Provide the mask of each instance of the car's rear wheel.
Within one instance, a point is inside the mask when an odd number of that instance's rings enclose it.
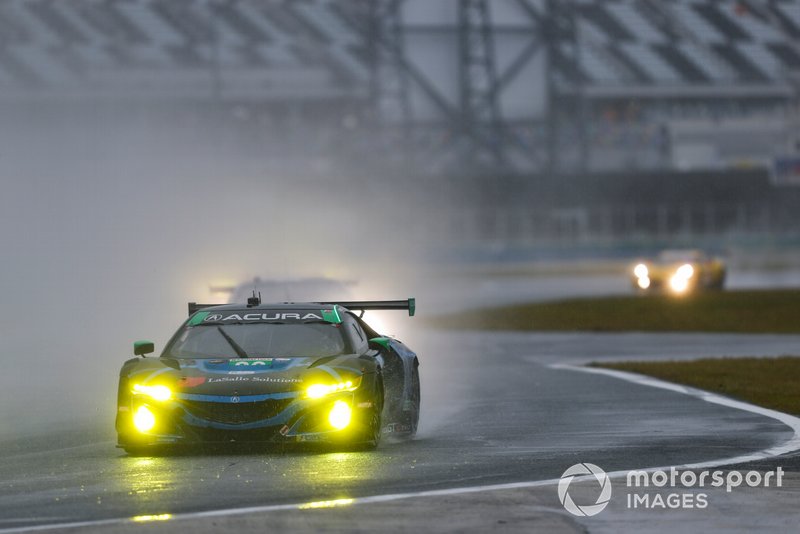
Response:
[[[716,291],[721,291],[724,289],[725,277],[725,272],[715,279],[711,285],[711,289],[715,290]]]
[[[404,411],[404,424],[410,429],[406,437],[413,438],[416,434],[418,426],[420,412],[421,398],[420,378],[417,365],[414,364],[411,377],[411,388],[410,397]]]

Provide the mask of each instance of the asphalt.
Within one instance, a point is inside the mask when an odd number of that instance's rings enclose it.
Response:
[[[700,462],[743,455],[777,445],[793,436],[789,428],[774,420],[694,398],[602,376],[550,368],[551,363],[584,363],[592,360],[750,354],[779,354],[796,352],[800,336],[736,336],[617,334],[459,334],[427,332],[404,339],[422,355],[423,414],[418,438],[411,442],[385,443],[374,452],[339,452],[308,450],[197,454],[134,458],[114,448],[108,420],[76,423],[75,431],[7,442],[0,452],[0,529],[75,522],[323,501],[559,478],[566,468],[578,462],[591,462],[609,471]],[[559,507],[554,491],[549,506]],[[444,519],[433,515],[431,525]]]

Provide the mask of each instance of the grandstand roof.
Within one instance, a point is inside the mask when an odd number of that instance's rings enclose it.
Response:
[[[245,0],[6,0],[0,3],[0,96],[58,89],[58,93],[116,94],[127,89],[137,94],[203,96],[212,91],[237,98],[333,98],[366,95],[369,77],[364,42],[349,3],[330,0],[307,0],[288,2]],[[575,0],[581,67],[590,94],[604,95],[625,92],[710,95],[720,91],[737,91],[741,94],[785,94],[789,73],[800,71],[800,0]]]
[[[594,85],[622,85],[674,87],[678,86],[705,87],[734,83],[747,87],[769,86],[785,80],[789,72],[800,70],[800,3],[796,0],[761,1],[721,0],[619,0],[583,1],[578,4],[582,62],[586,77]]]

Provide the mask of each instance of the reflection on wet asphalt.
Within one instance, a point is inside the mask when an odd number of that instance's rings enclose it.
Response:
[[[587,460],[608,470],[685,463],[738,455],[766,448],[790,437],[788,429],[772,420],[668,392],[635,385],[608,377],[551,369],[545,366],[556,361],[580,362],[613,355],[647,357],[735,353],[757,348],[779,353],[799,340],[791,336],[758,336],[749,344],[736,336],[712,336],[710,341],[665,335],[535,334],[419,333],[406,340],[422,355],[423,412],[419,437],[409,443],[384,443],[374,452],[267,451],[205,454],[200,453],[135,458],[115,449],[105,419],[67,438],[60,434],[4,448],[0,472],[0,527],[77,520],[141,516],[258,505],[318,501],[370,495],[558,477],[568,465]]]

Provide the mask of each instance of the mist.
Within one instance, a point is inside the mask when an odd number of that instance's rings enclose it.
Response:
[[[626,262],[670,248],[703,248],[715,253],[742,249],[743,263],[781,264],[796,270],[800,196],[797,122],[798,94],[786,92],[787,57],[767,44],[789,42],[778,24],[756,47],[765,58],[765,93],[741,91],[734,78],[718,77],[717,42],[708,42],[705,86],[693,74],[627,59],[622,46],[608,57],[594,58],[597,39],[613,43],[618,37],[605,26],[558,37],[548,21],[571,16],[580,28],[596,26],[594,18],[566,2],[487,2],[483,20],[464,25],[470,3],[405,0],[377,21],[358,5],[324,2],[165,2],[11,2],[0,11],[11,34],[0,58],[0,291],[1,386],[0,440],[88,420],[112,434],[118,367],[131,356],[133,340],[152,339],[158,352],[186,315],[188,301],[215,302],[209,287],[237,285],[255,277],[280,279],[322,276],[354,283],[350,299],[418,298],[418,317],[412,320],[388,313],[373,317],[419,352],[445,350],[419,333],[430,313],[529,300],[627,292]],[[577,45],[584,52],[553,62],[549,50]],[[734,287],[762,284],[762,274],[748,278],[733,270]],[[566,273],[562,263],[601,260]],[[669,18],[671,10],[652,1],[646,8]],[[750,253],[755,246],[770,249],[768,254]],[[686,41],[697,47],[707,35]],[[402,26],[405,39],[388,29]],[[540,270],[536,262],[556,261]],[[796,286],[794,270],[785,280]]]
[[[436,243],[426,243],[423,213],[391,183],[366,188],[353,176],[296,169],[275,157],[257,158],[216,129],[212,120],[176,125],[169,120],[122,112],[93,112],[79,120],[68,108],[14,115],[14,121],[2,121],[0,162],[0,240],[3,252],[1,279],[4,306],[0,312],[3,363],[0,438],[10,438],[29,431],[96,417],[106,419],[111,431],[118,369],[132,355],[131,342],[137,339],[152,339],[159,350],[186,315],[186,302],[212,300],[209,285],[240,282],[258,276],[280,279],[315,276],[357,281],[355,292],[358,298],[403,298],[411,295],[425,255]]]

